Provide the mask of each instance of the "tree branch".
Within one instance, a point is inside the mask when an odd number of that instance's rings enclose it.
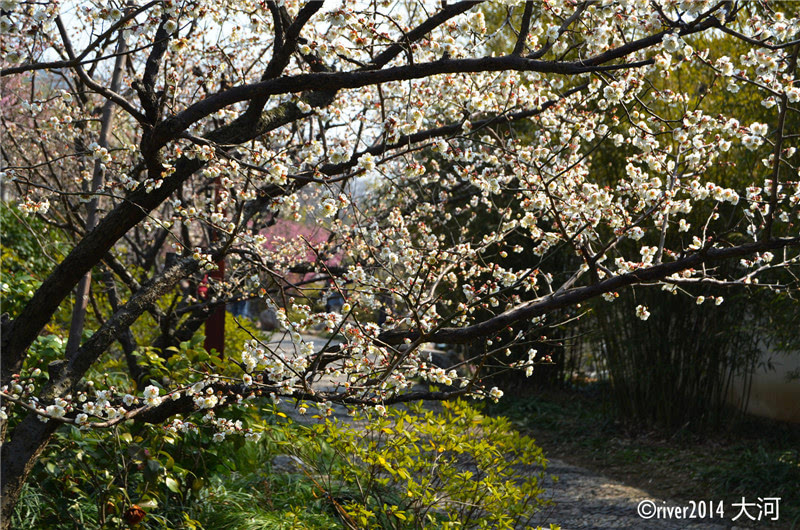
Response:
[[[114,102],[140,123],[144,123],[145,117],[129,102],[123,97],[117,93],[100,85],[96,82],[88,75],[80,64],[75,64],[74,70],[85,85],[97,93]],[[75,60],[75,55],[67,32],[59,15],[55,20],[57,26],[60,32],[64,46],[71,60]]]
[[[306,74],[285,77],[249,85],[242,85],[210,96],[190,106],[173,117],[163,122],[154,130],[151,149],[162,147],[198,121],[232,104],[263,96],[311,90],[336,92],[341,89],[356,88],[395,81],[417,79],[441,74],[494,72],[501,71],[527,71],[570,75],[607,70],[599,65],[586,65],[579,62],[561,62],[541,61],[513,56],[447,60],[394,67],[381,70]],[[651,63],[643,60],[630,66],[636,67]],[[623,68],[627,65],[614,65],[609,68]]]
[[[530,29],[530,24],[533,11],[534,2],[530,0],[526,1],[523,14],[519,33],[513,52],[514,55],[520,55],[523,53]]]
[[[664,263],[606,279],[592,285],[570,289],[556,293],[543,299],[530,301],[477,324],[461,328],[443,328],[422,338],[429,342],[460,344],[467,343],[478,338],[489,337],[517,323],[543,315],[551,311],[574,305],[608,292],[612,292],[632,285],[661,280],[673,274],[689,269],[696,268],[708,263],[736,258],[760,252],[782,248],[800,246],[800,237],[794,237],[755,242],[722,249],[708,249],[669,263]],[[406,339],[417,340],[422,336],[418,331],[390,331],[382,333],[378,338],[379,342],[387,344],[402,344]]]

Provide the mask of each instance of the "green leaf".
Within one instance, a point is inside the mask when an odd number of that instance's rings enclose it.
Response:
[[[166,458],[166,463],[165,461],[164,466],[167,470],[172,469],[175,463],[174,459],[168,452],[164,451],[159,451],[159,454],[165,456]]]
[[[138,502],[138,505],[142,508],[154,509],[158,507],[158,503],[156,499],[151,498],[146,500]]]
[[[193,481],[192,486],[192,490],[196,492],[200,490],[204,487],[206,482],[204,478],[197,478]]]
[[[167,477],[165,481],[167,488],[171,491],[175,493],[180,493],[180,488],[178,482],[174,479],[170,477]]]

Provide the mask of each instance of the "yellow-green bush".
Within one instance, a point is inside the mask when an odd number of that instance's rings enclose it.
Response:
[[[540,484],[546,468],[546,460],[532,439],[517,433],[506,419],[485,416],[464,401],[453,402],[444,402],[440,413],[425,409],[420,405],[388,410],[385,416],[355,417],[356,426],[334,419],[311,427],[311,444],[301,448],[294,447],[298,456],[308,465],[307,473],[316,483],[321,495],[330,502],[348,528],[464,528],[518,528],[528,523],[534,514],[546,504]]]

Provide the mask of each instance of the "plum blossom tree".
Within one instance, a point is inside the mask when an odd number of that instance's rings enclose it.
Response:
[[[175,431],[206,425],[222,438],[241,429],[215,412],[258,395],[295,399],[329,408],[334,403],[382,409],[391,403],[466,395],[498,399],[502,390],[481,386],[481,366],[498,334],[509,333],[524,344],[551,313],[639,284],[677,290],[685,283],[756,284],[765,272],[797,266],[799,186],[795,158],[800,20],[781,13],[776,3],[705,0],[555,0],[494,6],[506,15],[489,27],[479,2],[432,3],[377,0],[354,3],[249,0],[43,3],[2,1],[3,102],[3,180],[23,211],[60,231],[71,247],[18,312],[2,321],[2,492],[4,513],[13,508],[33,464],[59,426],[67,422],[85,429],[106,429],[125,421],[164,423]],[[135,350],[156,346],[164,357],[195,333],[210,313],[229,301],[260,298],[271,307],[295,354],[252,338],[241,352],[227,352],[224,370],[199,366],[184,380],[151,381]],[[733,106],[724,114],[704,112],[704,95],[684,92],[679,73],[690,66],[708,72],[708,91],[754,91],[775,115],[769,123],[752,123]],[[61,307],[72,311],[62,355],[39,377],[31,346]],[[463,361],[472,369],[444,371],[419,353],[423,343],[484,343],[483,352]],[[710,182],[707,170],[752,150],[764,159],[743,188]],[[330,236],[322,243],[300,239],[265,246],[264,229],[282,218],[322,226]],[[129,388],[109,387],[92,369],[105,354],[124,356],[131,375]],[[613,184],[592,177],[593,154],[607,146],[625,153]],[[315,310],[304,289],[324,285],[342,295],[342,314]],[[154,343],[138,345],[130,327],[146,313],[158,324]],[[300,333],[320,324],[344,340],[315,349]],[[574,270],[548,270],[549,256],[564,249],[576,255]],[[700,204],[711,211],[704,223],[688,223],[685,215]],[[503,266],[507,252],[527,252],[525,268]],[[714,42],[734,42],[739,56],[718,56]],[[714,265],[729,260],[739,263],[733,275],[721,276]],[[441,385],[442,391],[421,392],[412,387],[416,379]],[[649,318],[649,309],[641,305],[630,318]],[[531,244],[512,247],[505,242],[521,236]],[[497,225],[479,226],[487,209]],[[510,54],[492,54],[510,39]],[[224,261],[224,278],[210,277]],[[531,369],[535,351],[518,368]]]

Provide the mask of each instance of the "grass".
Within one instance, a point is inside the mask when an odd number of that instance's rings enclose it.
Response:
[[[289,529],[308,530],[317,530],[341,528],[339,521],[332,513],[326,513],[325,507],[314,496],[311,486],[300,477],[276,475],[273,479],[256,483],[249,478],[237,481],[226,480],[216,477],[204,502],[197,504],[191,516],[201,523],[203,528],[225,530],[259,530],[267,528],[277,530]]]
[[[524,398],[504,399],[491,412],[508,416],[519,429],[532,435],[548,457],[558,458],[644,490],[655,497],[684,501],[705,499],[724,500],[727,507],[745,497],[750,503],[760,497],[781,497],[779,528],[800,528],[800,426],[749,417],[734,422],[723,431],[701,435],[685,431],[674,433],[633,427],[614,420],[601,395],[590,391],[557,391]]]
[[[289,446],[301,443],[310,443],[306,439],[308,434],[303,427],[282,422],[273,426],[272,436],[265,437],[256,443],[248,443],[234,449],[230,447],[220,455],[232,471],[225,473],[218,467],[209,477],[209,486],[204,490],[202,500],[193,504],[188,514],[207,530],[240,530],[273,529],[324,530],[342,527],[330,504],[320,498],[319,488],[310,477],[299,470],[295,473],[280,471],[274,472],[270,463],[275,456],[282,453]]]

